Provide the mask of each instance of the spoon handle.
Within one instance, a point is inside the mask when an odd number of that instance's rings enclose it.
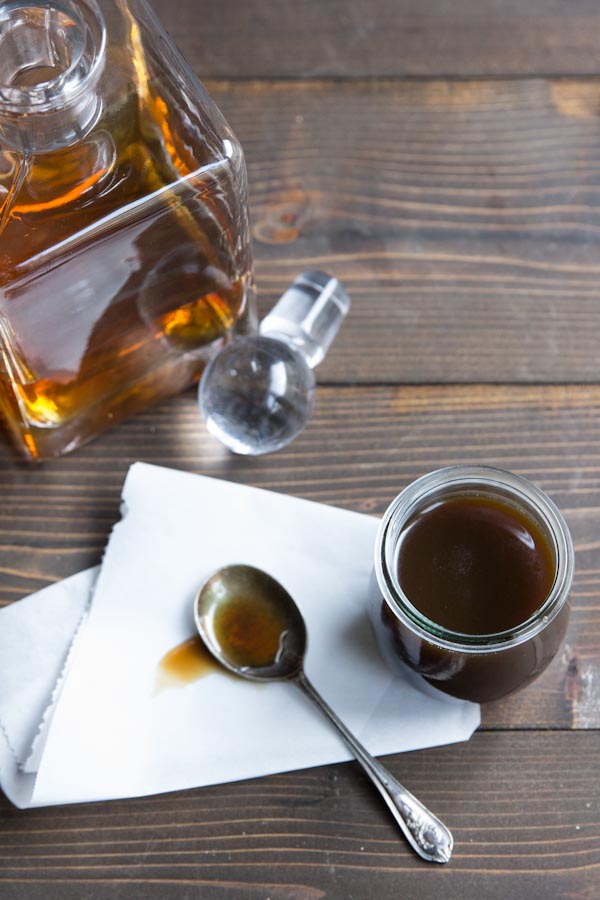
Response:
[[[428,861],[443,863],[449,862],[453,846],[453,838],[447,827],[393,777],[377,760],[373,758],[356,738],[347,728],[310,682],[303,671],[294,680],[298,686],[321,710],[334,724],[371,780],[382,796],[411,846],[419,856]]]

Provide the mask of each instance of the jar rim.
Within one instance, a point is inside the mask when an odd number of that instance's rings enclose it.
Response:
[[[565,603],[572,583],[574,568],[574,552],[570,532],[562,515],[552,500],[527,478],[499,468],[480,465],[454,465],[433,471],[412,482],[389,505],[382,519],[375,544],[375,571],[378,584],[387,606],[413,633],[442,648],[468,654],[488,653],[514,646],[534,637],[553,620]],[[428,501],[447,492],[458,495],[462,487],[471,494],[477,491],[500,494],[512,501],[547,530],[554,544],[556,559],[554,581],[546,598],[537,610],[523,622],[509,629],[486,634],[469,634],[452,630],[440,625],[427,617],[414,606],[400,586],[395,571],[395,551],[402,528],[414,513]]]

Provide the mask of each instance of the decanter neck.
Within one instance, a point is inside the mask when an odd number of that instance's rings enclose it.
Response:
[[[103,18],[95,0],[10,0],[0,6],[0,147],[26,154],[43,153],[69,146],[84,137],[96,121],[101,111],[101,100],[96,88],[105,60],[106,31]]]

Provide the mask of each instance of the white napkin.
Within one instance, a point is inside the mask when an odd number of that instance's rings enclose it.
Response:
[[[375,755],[467,740],[479,723],[479,707],[438,693],[408,672],[406,678],[391,675],[379,656],[365,611],[377,523],[374,518],[227,482],[138,463],[131,466],[123,491],[123,519],[113,528],[86,620],[72,641],[86,608],[97,570],[80,573],[0,612],[0,783],[12,802],[23,807],[144,795],[229,781],[349,759],[351,754],[326,720],[292,684],[254,684],[216,672],[182,687],[156,693],[157,665],[166,652],[193,634],[192,601],[199,583],[218,566],[238,561],[262,567],[283,583],[300,606],[309,631],[306,673],[344,721]],[[66,659],[66,675],[56,683]]]

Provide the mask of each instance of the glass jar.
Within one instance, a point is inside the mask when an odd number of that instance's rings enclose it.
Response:
[[[502,470],[484,466],[453,466],[432,472],[411,484],[391,503],[384,516],[376,539],[374,571],[370,595],[370,614],[381,651],[392,668],[404,663],[420,674],[435,687],[457,697],[480,702],[499,698],[523,686],[543,671],[555,655],[564,636],[568,620],[568,597],[574,571],[574,551],[568,528],[555,504],[540,490],[526,479]],[[437,503],[457,498],[486,498],[493,503],[500,502],[533,522],[548,544],[554,565],[554,577],[549,593],[536,611],[508,630],[487,634],[470,634],[453,631],[428,618],[413,605],[399,584],[398,563],[400,543],[408,525],[419,513]]]
[[[245,166],[240,145],[144,0],[13,0],[0,6],[0,409],[19,447],[32,459],[66,453],[119,419],[184,388],[197,379],[212,352],[233,335],[255,329]]]

